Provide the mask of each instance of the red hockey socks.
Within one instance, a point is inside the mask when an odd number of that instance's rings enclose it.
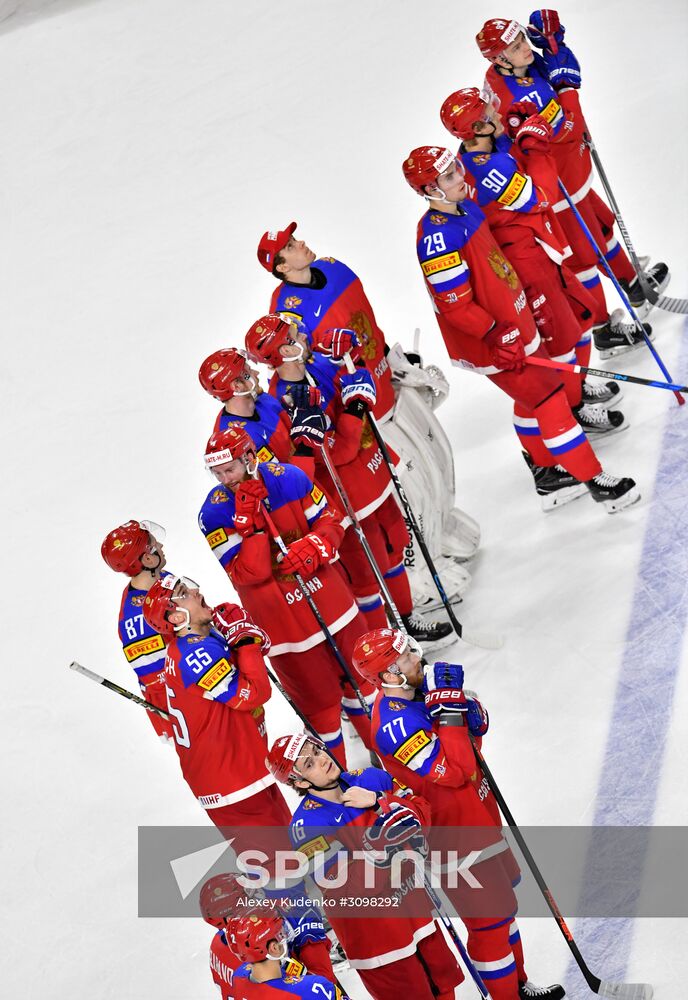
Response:
[[[403,561],[386,571],[383,575],[393,601],[402,616],[411,614],[413,610],[413,602],[407,573]]]
[[[489,920],[484,918],[462,918],[468,930],[468,952],[485,983],[493,1000],[518,1000],[518,978],[516,962],[509,941],[510,918],[496,924],[490,924]]]
[[[346,770],[346,754],[341,727],[341,711],[338,704],[319,711],[309,713],[308,720],[311,725],[341,766]]]

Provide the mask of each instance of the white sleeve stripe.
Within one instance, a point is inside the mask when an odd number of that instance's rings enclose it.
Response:
[[[433,285],[440,284],[453,280],[459,277],[463,274],[467,272],[468,268],[467,263],[463,262],[461,264],[446,270],[427,276],[428,282]]]
[[[434,751],[436,740],[434,739],[428,745],[418,752],[407,762],[406,766],[412,770],[417,771],[428,759]]]

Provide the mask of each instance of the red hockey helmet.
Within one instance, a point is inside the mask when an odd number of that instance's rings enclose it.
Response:
[[[290,784],[303,777],[295,766],[305,746],[308,742],[328,753],[326,744],[308,732],[303,732],[293,735],[280,737],[273,744],[269,751],[266,761],[267,768],[278,781],[285,784]]]
[[[476,41],[483,56],[492,61],[502,54],[509,45],[516,40],[520,32],[525,32],[524,28],[518,21],[499,18],[487,20],[476,37]]]
[[[269,314],[262,317],[252,325],[245,338],[245,346],[249,358],[255,362],[266,364],[273,368],[279,367],[285,360],[280,352],[280,348],[287,345],[291,336],[292,324],[277,314]]]
[[[238,957],[241,962],[261,962],[268,956],[268,945],[272,940],[286,941],[286,933],[283,918],[275,916],[260,916],[253,914],[231,918],[227,925],[227,935],[231,950]]]
[[[296,223],[292,222],[284,231],[269,231],[263,234],[259,243],[257,254],[259,262],[268,272],[272,273],[275,257],[286,245],[297,227]]]
[[[240,903],[244,903],[247,897],[247,890],[238,883],[239,873],[220,873],[207,880],[202,887],[199,896],[199,903],[202,916],[205,921],[218,928],[224,928],[227,920],[235,914]],[[247,911],[242,907],[243,915]]]
[[[237,423],[232,423],[223,431],[215,431],[208,440],[205,452],[205,464],[207,469],[211,470],[215,467],[242,458],[250,451],[256,452],[256,445],[244,428]]]
[[[499,103],[497,98],[485,90],[481,91],[474,87],[464,88],[453,93],[444,101],[440,110],[440,117],[444,126],[456,137],[463,140],[471,140],[475,138],[474,124],[490,120],[487,113],[490,104],[498,109]]]
[[[448,148],[436,146],[422,146],[413,150],[404,162],[402,169],[406,180],[415,192],[425,197],[427,185],[436,184],[437,178],[449,168],[456,161],[463,173],[463,167],[454,154]]]
[[[204,390],[216,399],[222,402],[229,400],[235,393],[232,387],[232,382],[244,373],[246,366],[246,357],[244,353],[234,348],[227,348],[216,351],[204,360],[199,369],[199,380]]]
[[[146,595],[143,605],[143,616],[148,625],[161,635],[167,641],[174,637],[175,627],[167,619],[168,614],[178,609],[172,598],[172,594],[180,578],[172,575],[168,575],[156,581]]]
[[[101,546],[101,553],[104,560],[109,567],[116,572],[121,572],[129,576],[136,576],[143,568],[141,561],[151,542],[151,535],[162,545],[165,538],[165,531],[161,526],[151,521],[144,521],[130,520],[111,531],[104,540]]]
[[[352,657],[353,665],[362,677],[374,684],[379,688],[381,684],[380,674],[391,667],[407,649],[409,642],[409,636],[401,631],[389,628],[378,628],[359,636],[354,646]]]

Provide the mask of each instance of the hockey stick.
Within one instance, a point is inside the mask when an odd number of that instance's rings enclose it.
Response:
[[[366,702],[359,685],[339,648],[302,576],[298,573],[294,573],[294,577],[303,596],[319,626],[339,665],[350,684],[366,716],[371,717],[371,708]],[[262,504],[262,510],[273,540],[284,556],[288,554],[288,549],[282,537],[264,504]]]
[[[557,361],[547,358],[532,356],[524,358],[526,363],[562,371],[590,375],[596,377],[626,382],[683,393],[688,393],[688,387],[666,382],[656,381],[630,375],[612,372],[580,365]]]
[[[563,183],[559,180],[559,187],[589,242],[597,254],[599,262],[614,285],[626,309],[635,323],[638,330],[642,334],[647,346],[668,383],[673,382],[662,360],[646,333],[643,325],[630,303],[628,297],[613,273],[609,264],[591,232],[573,202]],[[675,395],[679,405],[684,405],[685,401],[682,395],[675,391]]]
[[[92,680],[97,683],[143,707],[148,711],[158,715],[165,720],[170,720],[170,716],[167,712],[148,701],[111,681],[99,675],[75,661],[68,665],[73,670]]]
[[[638,276],[639,283],[646,298],[650,303],[665,311],[681,314],[688,314],[688,299],[678,299],[659,294],[654,290],[648,281],[631,240],[598,153],[594,143],[588,132],[583,133],[584,140],[590,151],[598,175],[604,188],[633,266]]]
[[[411,527],[446,612],[457,636],[468,644],[487,649],[500,649],[503,644],[503,639],[500,635],[479,633],[466,629],[457,619],[424,539],[423,535],[395,469],[394,465],[376,420],[369,411],[365,417],[369,422],[393,482],[405,515]],[[344,357],[348,373],[354,373],[356,368],[348,352]]]
[[[556,903],[498,786],[474,738],[470,736],[475,756],[478,764],[488,782],[503,815],[534,877],[536,882],[590,989],[598,995],[616,1000],[651,1000],[654,991],[650,984],[636,983],[615,983],[601,979],[589,969]]]
[[[344,508],[349,518],[380,589],[389,619],[394,622],[398,629],[405,632],[405,626],[384,578],[376,561],[358,517],[328,452],[327,443],[323,442],[321,449],[322,458]],[[310,373],[306,371],[306,378],[311,386],[317,387]],[[288,395],[285,399],[289,399]]]

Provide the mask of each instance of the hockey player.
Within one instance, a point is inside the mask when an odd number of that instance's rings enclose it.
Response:
[[[421,825],[427,818],[427,803],[396,784],[388,773],[375,768],[351,772],[342,771],[322,744],[306,733],[278,738],[269,752],[268,765],[277,779],[292,786],[302,797],[290,826],[293,846],[322,867],[325,877],[336,860],[337,847],[347,842],[346,829],[364,828],[363,845],[383,844],[390,853],[422,838]],[[361,861],[348,858],[346,884],[340,886],[341,878],[325,893],[330,902],[326,912],[352,966],[358,973],[374,1000],[392,1000],[403,994],[418,1000],[450,1000],[463,976],[441,933],[429,915],[429,907],[421,906],[422,915],[365,917],[359,913],[354,917],[333,905],[341,895],[356,895],[355,886],[363,884]],[[382,874],[376,882],[377,895],[390,895],[393,891]],[[416,912],[410,901],[414,894],[422,896],[422,889],[410,889],[406,897],[409,912]]]
[[[555,10],[542,9],[531,14],[528,33],[517,21],[489,19],[475,38],[481,52],[492,64],[486,75],[486,84],[499,99],[502,118],[513,112],[529,117],[530,108],[521,108],[521,102],[533,102],[553,129],[552,150],[562,182],[606,257],[615,277],[626,285],[631,303],[636,308],[644,305],[645,297],[634,270],[613,232],[614,214],[592,187],[592,162],[584,137],[587,128],[581,109],[578,92],[581,82],[580,65],[564,41],[564,29]],[[603,359],[645,343],[636,327],[622,322],[623,313],[620,309],[609,318],[599,275],[596,255],[563,195],[553,205],[573,252],[569,264],[596,301],[594,336],[595,344]],[[648,279],[660,292],[669,281],[667,265],[660,263],[649,270]],[[534,52],[529,41],[529,31],[531,41],[543,50],[541,55]]]
[[[388,351],[384,335],[378,325],[360,280],[348,266],[330,257],[318,258],[304,243],[293,236],[298,224],[292,222],[285,230],[264,233],[258,246],[258,257],[260,264],[281,283],[272,294],[270,313],[285,313],[304,325],[310,341],[318,342],[335,327],[355,331],[362,346],[362,357],[375,382],[376,401],[371,409],[380,422],[390,419],[394,406],[394,392],[391,380],[391,371],[386,358]]]
[[[282,905],[274,906],[271,899],[266,907],[267,898],[261,889],[250,890],[241,886],[238,873],[222,873],[207,880],[201,888],[199,899],[201,913],[205,921],[217,929],[210,946],[210,967],[213,980],[221,992],[222,1000],[233,1000],[232,979],[240,961],[229,946],[227,935],[228,922],[233,917],[267,913],[279,915],[289,927],[289,952],[296,964],[301,963],[310,971],[333,982],[334,976],[329,955],[329,943],[321,916],[311,907],[303,908],[297,912],[291,907],[287,912]]]
[[[640,494],[632,478],[620,479],[604,473],[584,433],[571,411],[559,373],[526,365],[526,358],[532,355],[547,356],[518,276],[491,234],[482,211],[468,199],[462,163],[447,148],[423,146],[413,150],[402,166],[408,184],[429,202],[429,208],[418,224],[417,254],[450,358],[458,366],[484,375],[514,400],[515,428],[520,441],[535,465],[550,468],[559,464],[570,476],[570,481],[537,485],[540,495],[567,490],[577,491],[584,482],[594,500],[603,504],[610,514],[638,501]]]
[[[278,1000],[286,995],[306,1000],[310,998],[324,1000],[349,1000],[330,979],[308,972],[304,966],[289,957],[290,950],[288,928],[280,916],[255,913],[247,916],[236,916],[229,919],[227,930],[231,949],[241,963],[234,976],[235,1000]]]
[[[404,624],[406,631],[427,643],[444,644],[453,631],[447,623],[428,621],[413,613],[413,601],[404,563],[404,552],[409,540],[408,531],[394,494],[394,487],[389,471],[365,414],[375,406],[376,395],[372,377],[364,367],[348,375],[320,353],[314,353],[309,346],[306,334],[287,318],[271,314],[258,320],[247,333],[245,343],[249,357],[274,369],[269,391],[278,398],[316,386],[320,390],[324,408],[331,420],[335,436],[327,439],[329,453]],[[359,607],[367,612],[381,601],[377,580],[361,548],[349,544],[345,551],[345,563]]]
[[[108,533],[101,546],[102,556],[108,567],[131,578],[123,592],[119,612],[118,630],[125,658],[134,670],[144,698],[160,708],[167,710],[164,679],[165,643],[161,635],[147,624],[142,613],[142,607],[146,594],[161,575],[165,565],[163,546],[165,531],[161,526],[149,521],[129,520]],[[149,717],[155,731],[164,743],[173,744],[172,724],[155,713],[149,712]]]
[[[297,572],[303,579],[347,663],[356,638],[368,629],[343,573],[338,566],[338,550],[344,531],[338,518],[331,512],[325,496],[300,469],[288,464],[258,463],[254,444],[244,429],[233,425],[209,438],[204,462],[219,484],[209,492],[199,515],[199,526],[251,616],[271,635],[271,661],[289,696],[334,753],[345,760],[340,717],[343,707],[365,744],[369,742],[369,722],[351,686],[344,676],[294,576]],[[274,525],[289,549],[283,558],[272,535]],[[367,685],[363,695],[370,697],[373,691]]]
[[[238,605],[222,604],[214,609],[207,605],[196,583],[184,577],[165,576],[153,585],[144,599],[143,613],[148,624],[163,636],[168,645],[165,669],[167,710],[174,719],[173,728],[176,747],[185,780],[216,827],[230,827],[236,851],[243,846],[242,827],[285,826],[289,820],[289,808],[265,765],[266,740],[264,704],[272,695],[263,655],[271,648],[268,637]],[[245,846],[256,843],[251,837]]]
[[[442,105],[440,116],[447,130],[462,141],[459,153],[471,195],[484,211],[494,237],[521,279],[530,308],[547,352],[555,360],[588,366],[590,361],[592,319],[596,303],[564,262],[569,251],[551,206],[557,195],[557,169],[550,152],[551,128],[533,106],[533,115],[515,128],[513,145],[507,136],[489,92],[480,93],[476,88],[465,88],[451,94]],[[618,383],[611,381],[590,386],[577,374],[561,374],[570,406],[589,438],[615,433],[629,427],[622,412],[605,408],[620,398]],[[576,496],[576,487],[566,490],[571,477],[563,469],[534,466],[529,462],[537,487],[549,482],[553,491],[542,497],[545,508]],[[559,482],[566,484],[558,492],[554,489]],[[579,484],[578,493],[586,492],[583,484]]]
[[[354,650],[354,664],[361,675],[380,689],[373,708],[372,731],[376,748],[387,771],[429,802],[431,814],[430,846],[439,827],[471,828],[457,852],[464,857],[478,849],[481,853],[471,867],[482,887],[490,888],[499,902],[510,903],[504,916],[462,915],[462,892],[457,893],[457,909],[469,931],[468,951],[495,1000],[524,1000],[533,996],[558,1000],[566,994],[561,986],[538,987],[529,982],[524,967],[523,951],[515,919],[516,903],[510,884],[518,878],[518,867],[502,836],[498,810],[490,789],[477,764],[468,733],[479,742],[488,730],[489,720],[486,710],[472,693],[463,690],[463,667],[445,663],[424,666],[421,648],[398,631],[382,628],[360,638]]]

